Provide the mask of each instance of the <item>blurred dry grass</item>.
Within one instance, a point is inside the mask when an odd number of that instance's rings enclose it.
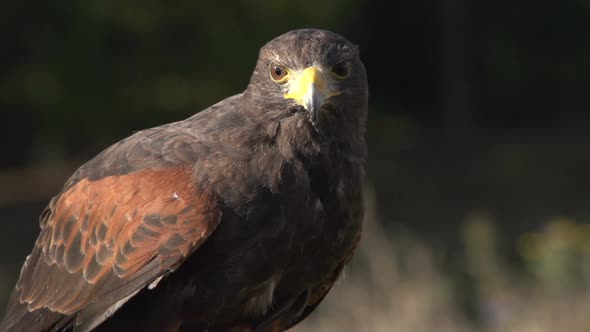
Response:
[[[466,252],[465,261],[458,264],[466,268],[469,282],[463,285],[445,272],[432,248],[401,234],[388,238],[377,217],[374,197],[369,192],[365,231],[361,247],[343,279],[335,287],[315,314],[297,327],[293,331],[330,331],[423,332],[431,331],[547,332],[590,332],[590,227],[559,218],[548,223],[544,229],[522,236],[519,244],[522,267],[517,269],[500,254],[494,223],[484,215],[474,215],[467,218],[463,228],[463,239]],[[460,301],[467,291],[474,299],[471,310],[465,310]],[[466,311],[473,311],[475,315],[469,315]]]

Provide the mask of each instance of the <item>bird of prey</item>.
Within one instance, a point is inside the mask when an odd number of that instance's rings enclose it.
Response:
[[[367,114],[368,90],[365,70],[358,53],[358,47],[336,33],[315,29],[289,31],[262,46],[251,80],[242,94],[232,96],[184,120],[140,131],[110,146],[78,169],[40,215],[40,231],[31,254],[26,258],[0,327],[0,331],[217,331],[284,331],[308,316],[323,299],[351,257],[361,233],[363,215],[362,184],[367,152],[364,136]]]

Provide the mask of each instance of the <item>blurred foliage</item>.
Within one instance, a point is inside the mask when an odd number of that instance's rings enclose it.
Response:
[[[590,279],[590,224],[579,224],[564,218],[560,218],[551,221],[541,230],[524,234],[520,240],[520,253],[524,259],[525,265],[539,282],[549,290],[560,291],[574,289]]]
[[[479,2],[479,10],[482,15],[482,20],[476,19],[474,24],[475,52],[475,74],[480,77],[475,95],[482,110],[474,114],[478,121],[486,126],[520,128],[570,124],[576,121],[587,120],[586,111],[590,104],[586,87],[590,85],[590,44],[580,36],[590,32],[590,22],[586,19],[590,13],[590,6],[587,1],[569,0],[560,2],[523,0],[517,1],[502,0],[491,2]]]

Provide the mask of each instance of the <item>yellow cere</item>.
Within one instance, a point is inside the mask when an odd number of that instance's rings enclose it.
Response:
[[[310,95],[320,93],[323,100],[339,94],[339,92],[332,90],[328,81],[324,74],[316,67],[309,67],[304,70],[297,72],[290,72],[291,76],[289,86],[289,90],[283,97],[296,100],[299,104],[304,105],[305,101],[309,99]]]

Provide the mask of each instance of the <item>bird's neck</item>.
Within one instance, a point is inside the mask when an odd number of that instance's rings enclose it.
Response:
[[[267,100],[262,108],[259,103],[248,102],[253,95],[245,93],[240,109],[240,113],[265,131],[270,139],[279,149],[281,153],[286,159],[297,158],[312,158],[322,153],[329,153],[336,156],[345,155],[364,160],[366,156],[365,134],[366,114],[366,103],[360,103],[347,112],[343,110],[335,110],[325,111],[325,116],[321,117],[321,122],[315,125],[309,120],[307,113],[301,110],[297,111],[281,110],[281,105],[271,105]]]
[[[323,154],[329,154],[337,159],[345,156],[354,158],[358,160],[364,160],[366,157],[366,148],[364,136],[364,128],[351,126],[339,126],[316,128],[308,119],[304,113],[298,113],[290,116],[281,118],[274,121],[268,121],[263,126],[268,133],[272,133],[271,137],[281,153],[287,159],[291,159],[295,158],[300,159],[312,160]]]

